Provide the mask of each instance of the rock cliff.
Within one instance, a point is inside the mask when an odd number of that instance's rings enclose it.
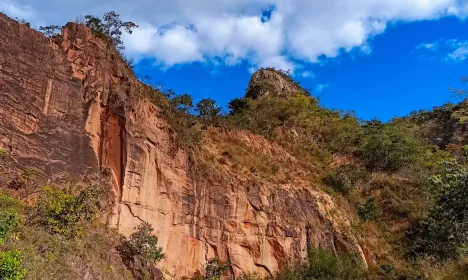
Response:
[[[272,68],[263,68],[253,74],[249,82],[248,87],[246,93],[246,97],[255,99],[256,98],[267,95],[280,95],[303,92],[304,93],[308,93],[301,86],[290,77],[288,73],[284,72],[278,71]]]
[[[304,257],[308,246],[328,248],[337,251],[353,251],[364,256],[358,242],[349,233],[349,221],[346,214],[337,209],[329,196],[305,182],[289,180],[280,182],[237,172],[227,164],[219,164],[215,158],[223,153],[213,135],[229,136],[256,153],[290,163],[295,159],[281,148],[260,137],[247,132],[210,128],[205,132],[201,152],[212,154],[215,171],[209,176],[199,176],[186,152],[176,148],[169,124],[162,118],[161,110],[142,96],[143,87],[113,48],[95,36],[84,25],[69,23],[62,28],[62,35],[51,40],[0,13],[0,140],[0,146],[9,149],[18,169],[30,166],[38,168],[44,180],[55,181],[65,177],[73,177],[85,182],[95,182],[107,177],[112,187],[116,202],[112,213],[105,219],[123,235],[129,235],[141,221],[148,221],[154,227],[166,257],[159,266],[168,279],[190,276],[210,258],[231,259],[233,275],[239,275],[243,272],[272,273],[290,261]],[[292,86],[274,89],[281,92],[298,90]],[[260,72],[263,80],[269,78]]]

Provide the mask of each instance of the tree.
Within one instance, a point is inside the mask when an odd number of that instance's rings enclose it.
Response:
[[[186,113],[190,111],[193,107],[193,101],[192,97],[188,94],[184,94],[180,95],[175,95],[175,96],[171,98],[170,102],[178,111]]]
[[[56,25],[51,25],[47,26],[40,26],[39,29],[46,37],[50,38],[54,37],[54,36],[59,34],[60,26]]]
[[[432,182],[438,190],[435,205],[425,220],[423,220],[420,226],[409,234],[416,238],[413,243],[415,247],[412,252],[417,255],[429,255],[438,257],[444,259],[454,259],[468,255],[468,169],[459,165],[456,161],[445,162],[445,171],[441,174],[437,175],[432,178]]]
[[[131,234],[128,240],[124,245],[123,252],[127,258],[137,256],[150,261],[160,261],[164,257],[164,253],[162,253],[162,248],[157,247],[158,237],[152,234],[153,228],[150,224],[146,222],[142,222],[142,224],[135,228],[137,230]]]
[[[374,171],[395,171],[406,165],[414,162],[421,154],[423,147],[423,143],[403,127],[399,127],[395,125],[385,125],[375,121],[371,121],[364,126],[364,135],[361,142],[360,153],[360,157],[365,163],[367,168]]]
[[[233,115],[240,113],[248,106],[248,102],[247,99],[243,98],[235,98],[228,103],[228,107],[230,110],[230,114]]]
[[[93,32],[99,36],[105,37],[109,39],[112,44],[119,50],[123,50],[125,48],[122,41],[121,36],[124,31],[132,35],[133,29],[138,28],[138,25],[130,21],[125,22],[120,19],[120,15],[113,11],[111,11],[104,14],[102,18],[97,17],[89,15],[85,15],[85,25],[90,28]]]
[[[218,107],[215,100],[214,100],[210,98],[206,98],[208,99],[203,99],[199,101],[196,105],[195,110],[199,113],[200,117],[205,118],[213,118],[217,116],[221,113],[221,108]]]
[[[212,258],[208,260],[208,261],[205,268],[205,277],[202,279],[211,280],[217,280],[221,279],[221,277],[231,266],[231,265],[229,261],[225,263],[221,262],[218,258]]]
[[[24,19],[15,18],[15,20],[16,20],[21,24],[23,24],[27,26],[28,27],[30,27],[30,23]]]

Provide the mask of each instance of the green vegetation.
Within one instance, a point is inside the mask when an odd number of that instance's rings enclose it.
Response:
[[[6,159],[9,155],[9,151],[7,149],[1,148],[0,149],[0,160],[2,159]]]
[[[16,250],[5,252],[0,252],[0,279],[5,280],[19,280],[23,279],[25,275],[25,271],[22,267],[22,255],[20,251]]]
[[[194,280],[220,280],[223,275],[224,274],[230,269],[231,265],[229,262],[223,262],[216,258],[210,258],[205,265],[204,269],[204,273],[203,273],[199,271],[191,278]]]
[[[156,248],[157,238],[151,234],[152,228],[147,225],[142,225],[137,232],[133,234],[129,240],[121,240],[120,236],[100,221],[97,217],[98,213],[107,213],[109,200],[106,187],[93,186],[72,192],[50,187],[42,188],[35,196],[26,203],[17,199],[5,192],[0,192],[0,279],[83,279],[83,275],[88,274],[100,279],[133,279],[129,271],[125,266],[120,256],[114,249],[121,244],[128,244],[139,256],[148,258],[157,262],[163,255],[160,248]]]
[[[216,101],[210,98],[206,98],[208,99],[203,99],[201,100],[196,104],[195,111],[197,111],[200,117],[205,118],[214,118],[218,116],[221,112],[221,108],[217,106]]]
[[[415,254],[425,254],[444,259],[450,258],[454,259],[467,256],[468,240],[468,171],[466,167],[461,166],[455,162],[447,162],[445,173],[436,175],[431,179],[437,190],[435,206],[414,233],[415,237],[415,247],[412,252]]]
[[[129,239],[123,244],[122,252],[126,258],[140,257],[146,260],[153,261],[157,262],[163,259],[164,255],[161,248],[157,247],[158,238],[152,234],[153,230],[152,226],[148,223],[142,221],[142,224],[135,228],[136,231],[130,235]]]
[[[41,31],[46,37],[51,38],[59,34],[60,28],[60,26],[56,25],[50,25],[48,26],[41,26],[39,27],[39,31]]]
[[[346,254],[342,254],[336,255],[331,251],[320,249],[311,249],[307,259],[305,262],[296,264],[288,267],[274,276],[274,280],[282,280],[295,279],[299,280],[306,279],[344,279],[342,280],[351,279],[366,279],[366,272],[360,260],[352,255]]]
[[[71,237],[81,235],[83,231],[83,223],[89,221],[94,217],[98,210],[99,199],[104,197],[95,189],[91,188],[81,191],[77,196],[63,191],[50,188],[45,188],[41,193],[36,205],[35,213],[29,218],[27,222],[36,221],[51,232],[65,235]]]
[[[86,15],[85,18],[86,20],[85,25],[91,29],[94,33],[102,38],[109,39],[111,43],[116,49],[120,51],[125,48],[122,41],[121,36],[124,31],[132,35],[133,30],[139,26],[134,23],[129,21],[125,22],[120,19],[120,15],[113,11],[111,11],[104,14],[101,18],[94,16],[90,15]]]
[[[396,171],[401,168],[414,163],[422,153],[424,148],[423,142],[411,135],[410,131],[406,130],[402,127],[398,127],[390,124],[386,125],[376,122],[371,122],[364,124],[364,135],[360,147],[360,157],[364,162],[369,170],[376,171]]]

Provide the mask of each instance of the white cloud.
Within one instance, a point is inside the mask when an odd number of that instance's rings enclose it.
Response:
[[[429,58],[443,60],[447,62],[461,62],[468,59],[468,41],[455,39],[445,40],[440,39],[430,43],[422,43],[415,47],[416,50],[426,49],[434,53],[436,53]]]
[[[448,42],[454,50],[446,55],[446,60],[451,61],[457,62],[461,62],[467,59],[468,57],[468,41],[449,40]]]
[[[24,19],[29,19],[33,16],[33,12],[30,6],[28,5],[23,5],[7,0],[0,0],[0,12],[2,12],[8,15],[13,18]]]
[[[315,94],[320,94],[324,90],[329,88],[329,84],[317,84],[314,89],[313,92]]]
[[[468,6],[466,0],[327,0],[199,0],[195,2],[184,0],[158,1],[142,0],[128,1],[114,0],[110,9],[108,1],[98,0],[59,1],[55,0],[0,0],[0,9],[10,15],[24,17],[34,22],[44,22],[48,24],[59,24],[66,21],[74,20],[76,16],[88,14],[101,14],[112,8],[122,14],[123,18],[140,24],[141,28],[131,36],[124,36],[128,54],[137,58],[146,57],[155,58],[162,66],[169,67],[175,64],[219,60],[230,66],[246,60],[253,69],[263,66],[273,66],[283,69],[296,69],[301,67],[297,64],[319,61],[322,56],[332,58],[355,49],[367,53],[371,52],[369,41],[373,36],[383,33],[388,23],[397,21],[404,22],[438,18],[451,15],[462,17],[468,16]],[[271,15],[267,18],[261,13],[272,8]]]
[[[434,51],[438,50],[439,46],[439,41],[435,41],[431,43],[422,43],[415,47],[416,50],[425,49],[430,51]]]
[[[316,79],[314,78],[316,77],[314,73],[307,71],[305,71],[301,73],[301,77],[306,78]]]

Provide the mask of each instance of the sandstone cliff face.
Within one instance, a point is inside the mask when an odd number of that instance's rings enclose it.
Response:
[[[233,265],[233,275],[239,275],[243,272],[271,273],[285,265],[288,261],[304,257],[308,246],[330,248],[337,251],[355,251],[362,255],[362,251],[353,237],[346,233],[350,222],[335,206],[330,197],[306,184],[298,182],[276,182],[262,179],[252,180],[248,175],[238,174],[228,167],[219,167],[213,176],[198,176],[185,152],[174,148],[174,142],[167,123],[161,117],[160,109],[142,97],[140,84],[113,49],[97,38],[84,26],[70,23],[62,29],[62,37],[52,40],[0,14],[0,131],[0,146],[9,149],[19,168],[30,166],[38,168],[45,179],[53,181],[69,175],[85,182],[94,182],[106,175],[115,194],[116,204],[108,220],[110,225],[117,227],[122,234],[129,235],[141,221],[148,221],[153,225],[166,256],[159,266],[168,279],[190,276],[210,258],[230,259]],[[238,140],[257,152],[288,160],[295,160],[279,147],[272,145],[262,138],[246,132],[219,131],[219,133],[233,133]],[[216,155],[223,152],[206,142],[203,149]]]

